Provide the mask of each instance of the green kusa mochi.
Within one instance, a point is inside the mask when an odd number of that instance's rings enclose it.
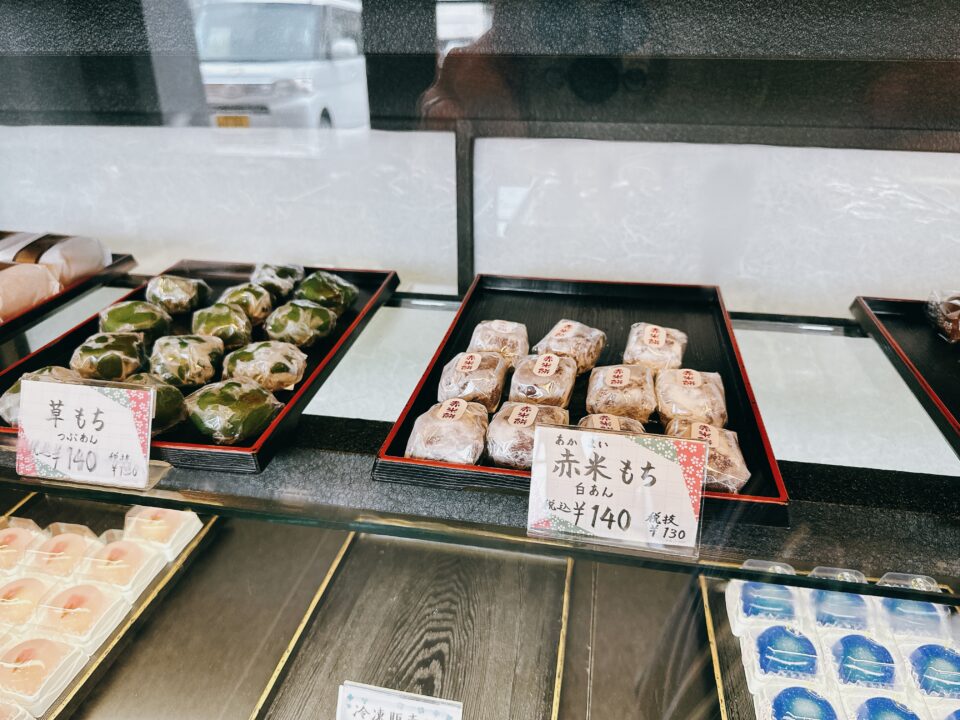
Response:
[[[202,280],[171,275],[161,275],[153,278],[148,283],[145,294],[147,301],[162,308],[171,315],[183,314],[188,313],[204,305],[209,301],[210,293],[210,286]]]
[[[252,337],[252,326],[250,320],[241,308],[235,305],[221,303],[217,303],[207,308],[197,310],[194,314],[192,320],[192,333],[196,335],[217,337],[222,341],[225,349],[229,350],[244,346],[249,343]]]
[[[138,373],[127,378],[126,382],[143,386],[155,388],[155,410],[152,425],[152,434],[157,435],[181,422],[186,416],[184,398],[180,390],[156,375],[149,373]]]
[[[277,308],[268,317],[264,326],[269,339],[277,341],[291,343],[300,347],[309,347],[318,340],[329,335],[336,325],[337,315],[333,310],[308,300],[295,299]]]
[[[120,333],[137,332],[143,335],[144,343],[149,347],[157,338],[169,333],[172,321],[170,315],[161,307],[149,302],[133,300],[121,302],[107,308],[100,313],[100,319],[99,328],[102,333]]]
[[[272,310],[272,300],[270,292],[264,287],[251,283],[246,283],[231,287],[225,290],[218,301],[220,303],[225,303],[237,306],[245,313],[254,326],[259,325],[263,322]]]
[[[295,292],[295,298],[300,299],[306,299],[332,309],[339,314],[354,304],[359,294],[357,287],[339,276],[325,271],[316,271],[305,278]]]
[[[131,332],[116,332],[94,334],[75,350],[70,361],[70,367],[84,378],[108,381],[122,381],[142,368],[145,360],[143,340],[139,333]]]
[[[22,380],[42,379],[52,382],[76,382],[84,380],[77,372],[71,369],[59,366],[46,366],[36,371],[24,373],[9,389],[0,396],[0,417],[12,427],[18,427],[19,417],[21,385]]]
[[[249,280],[254,284],[266,287],[276,301],[288,297],[293,291],[297,283],[304,278],[304,268],[299,265],[261,264],[257,265]]]
[[[188,387],[206,384],[215,378],[219,370],[224,354],[224,343],[219,337],[194,335],[160,337],[155,343],[150,358],[150,371],[164,381],[176,387]]]
[[[283,405],[271,393],[252,380],[244,378],[236,378],[205,386],[185,399],[189,419],[198,431],[218,444],[232,445],[257,436],[266,428]]]
[[[251,344],[226,356],[224,363],[223,378],[246,378],[256,382],[266,389],[272,391],[291,389],[301,380],[306,368],[306,355],[295,346],[289,343],[272,341],[265,341]]]

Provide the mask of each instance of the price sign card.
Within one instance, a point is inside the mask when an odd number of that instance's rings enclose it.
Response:
[[[340,686],[336,720],[462,720],[462,703],[407,693],[357,683],[347,682]]]
[[[113,384],[77,384],[26,380],[21,382],[20,408],[16,471],[21,475],[145,490],[149,482],[149,459],[152,421],[155,400],[154,389],[140,386]]]
[[[528,534],[628,546],[693,557],[698,557],[703,485],[705,481],[708,444],[698,440],[543,425],[536,428],[528,516]]]

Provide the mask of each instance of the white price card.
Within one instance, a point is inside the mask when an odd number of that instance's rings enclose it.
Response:
[[[617,545],[636,546],[649,550],[698,557],[703,490],[706,472],[708,445],[703,440],[542,425],[536,428],[528,516],[528,534]]]
[[[429,697],[351,682],[345,682],[339,689],[336,720],[462,720],[462,704],[458,702]]]
[[[152,417],[154,412],[155,389],[140,386],[117,384],[77,384],[24,379],[21,384],[16,470],[20,475],[145,490],[149,483],[149,461]]]

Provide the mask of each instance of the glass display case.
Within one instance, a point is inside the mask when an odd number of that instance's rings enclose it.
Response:
[[[0,718],[349,718],[417,720],[447,716],[418,706],[357,705],[337,711],[341,685],[351,682],[460,702],[464,719],[960,718],[960,399],[956,331],[960,226],[957,8],[948,3],[837,3],[543,2],[539,0],[184,0],[39,3],[6,6],[0,40],[0,645]],[[593,395],[592,367],[625,367],[653,404],[633,403],[623,416],[660,435],[680,421],[730,430],[745,471],[730,485],[708,466],[697,551],[687,555],[528,533],[529,468],[486,447],[501,402],[530,402],[535,392],[515,389],[527,352],[573,367],[562,401],[572,426],[586,416],[620,416]],[[144,490],[19,474],[16,381],[51,365],[110,381],[150,370],[179,398],[151,443],[153,482]],[[416,420],[450,399],[473,403],[483,419],[475,454],[461,435],[452,441],[458,460],[411,450]],[[660,383],[681,367],[721,384],[709,413],[682,415]],[[151,348],[117,374],[103,370],[97,334],[135,331]],[[265,419],[203,392],[248,377]],[[577,355],[562,341],[584,322],[606,341]],[[463,376],[492,352],[492,390],[467,390]],[[490,348],[473,333],[486,320],[501,340],[523,324],[526,341]],[[131,302],[162,305],[148,321],[106,309]],[[646,361],[679,331],[684,343],[676,359]],[[156,338],[197,352],[166,357]],[[151,280],[162,275],[186,278],[165,291]],[[230,420],[201,417],[214,402]]]

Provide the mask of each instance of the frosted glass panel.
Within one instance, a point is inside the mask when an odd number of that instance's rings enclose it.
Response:
[[[475,233],[477,271],[563,277],[710,284],[720,285],[730,310],[843,316],[857,294],[923,298],[932,287],[956,285],[960,254],[960,162],[954,154],[757,146],[567,140],[483,139],[476,144]]]
[[[140,272],[157,273],[181,258],[244,261],[273,260],[399,271],[406,289],[449,292],[456,286],[456,231],[454,146],[453,134],[356,130],[69,127],[0,127],[0,229],[48,231],[94,235],[116,251],[131,252],[140,262]]]

